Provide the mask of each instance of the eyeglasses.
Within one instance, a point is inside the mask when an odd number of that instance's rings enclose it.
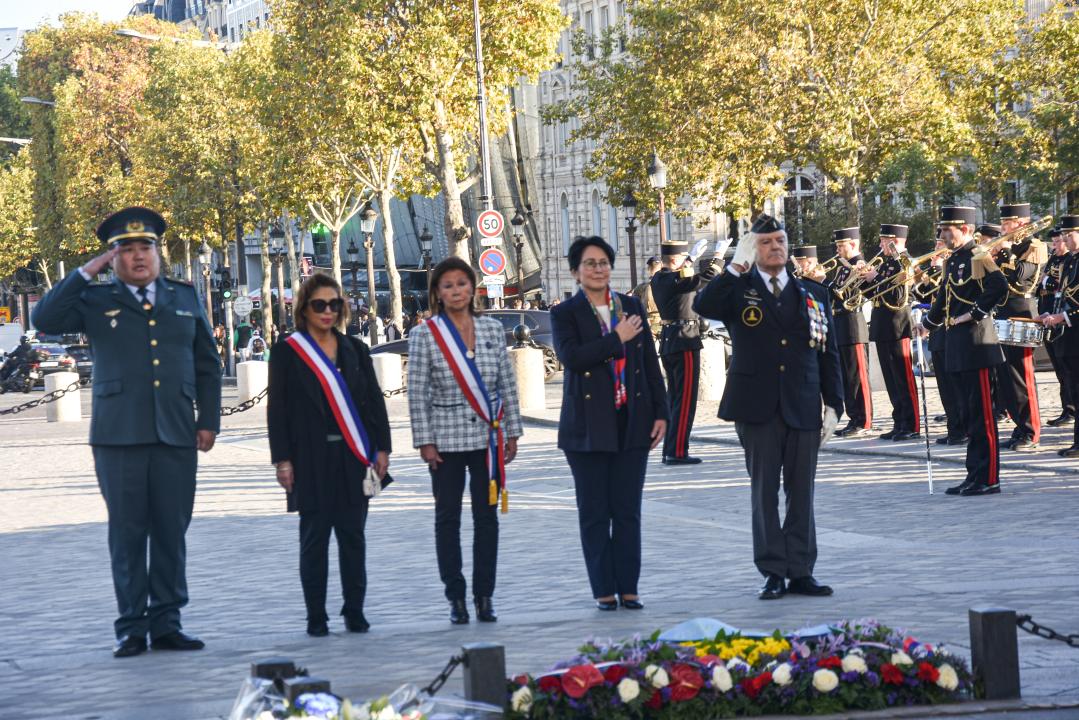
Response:
[[[329,310],[335,313],[339,313],[343,306],[344,301],[340,298],[336,298],[328,301],[320,299],[314,299],[309,302],[310,307],[317,313],[323,313]]]
[[[613,267],[608,260],[600,260],[588,259],[582,261],[580,265],[590,270],[597,271],[605,271],[609,270]]]

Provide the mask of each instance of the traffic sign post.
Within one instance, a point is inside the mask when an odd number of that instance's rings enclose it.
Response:
[[[503,251],[497,248],[489,248],[481,253],[479,257],[479,266],[481,271],[486,275],[501,275],[506,268],[507,262],[507,258]]]
[[[493,299],[502,299],[504,296],[504,284],[500,283],[493,284],[485,284],[488,298]]]
[[[491,209],[481,212],[477,219],[477,228],[482,238],[500,238],[503,232],[505,223],[502,215],[499,211]]]
[[[245,317],[251,313],[254,308],[254,304],[250,298],[242,296],[235,298],[233,305],[233,309],[237,316]]]

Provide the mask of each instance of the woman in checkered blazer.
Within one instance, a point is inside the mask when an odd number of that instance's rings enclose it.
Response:
[[[409,335],[408,392],[413,442],[430,469],[435,503],[436,548],[439,570],[451,608],[450,621],[455,624],[469,623],[460,541],[460,520],[466,468],[468,472],[474,530],[473,549],[473,598],[479,621],[496,622],[492,599],[495,584],[498,534],[496,510],[497,490],[492,479],[498,472],[489,467],[488,452],[493,426],[474,410],[445,354],[455,357],[459,370],[467,371],[473,362],[489,397],[476,399],[484,409],[500,400],[504,414],[497,424],[504,439],[504,463],[516,457],[517,439],[522,433],[516,384],[509,361],[504,331],[499,321],[477,315],[473,305],[477,279],[471,265],[454,256],[439,263],[432,272],[428,297],[432,319],[413,328]],[[429,323],[439,323],[440,332]]]

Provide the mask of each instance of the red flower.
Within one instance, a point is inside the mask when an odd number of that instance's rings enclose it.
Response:
[[[539,678],[538,683],[539,689],[543,692],[550,694],[559,694],[561,691],[562,685],[559,677],[549,675]]]
[[[697,696],[704,683],[704,679],[692,666],[685,664],[675,664],[671,671],[671,698],[673,702],[687,701]]]
[[[938,679],[940,674],[938,669],[928,662],[923,661],[918,665],[917,678],[925,682],[935,683]]]
[[[517,684],[521,686],[527,685],[529,683],[530,679],[529,675],[525,674],[521,674],[514,677],[513,681]]]
[[[662,696],[660,691],[656,690],[645,704],[648,707],[653,710],[659,710],[662,706]]]
[[[702,666],[706,667],[721,661],[721,659],[717,656],[709,654],[697,657],[697,662],[699,662]]]
[[[768,684],[772,682],[772,674],[769,672],[765,672],[754,678],[746,678],[741,681],[740,685],[747,696],[751,699],[756,699],[760,693]]]
[[[832,656],[821,659],[818,663],[818,668],[826,668],[830,669],[842,667],[842,661],[836,656]]]
[[[896,665],[889,663],[884,663],[881,667],[881,676],[884,682],[895,685],[899,685],[903,683],[904,676],[901,670]]]
[[[616,685],[626,676],[628,672],[624,666],[620,664],[617,664],[610,666],[603,671],[603,675],[606,682]]]
[[[578,699],[584,696],[589,689],[603,683],[604,679],[602,673],[592,664],[573,666],[562,675],[562,688],[566,694],[573,698]]]

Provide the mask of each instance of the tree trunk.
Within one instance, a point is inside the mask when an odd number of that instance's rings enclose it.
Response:
[[[288,255],[290,287],[294,298],[297,297],[300,284],[300,277],[302,249],[297,247],[297,239],[294,235],[294,226],[289,214],[286,210],[283,215],[286,243]],[[302,234],[300,240],[302,244]]]
[[[193,275],[193,270],[191,248],[191,244],[190,239],[184,238],[183,242],[184,246],[184,280],[191,282]]]
[[[167,243],[161,243],[160,246],[161,262],[166,271],[164,274],[168,275],[171,270],[171,257],[168,245]]]
[[[447,124],[445,107],[440,100],[435,102],[435,131],[438,153],[438,179],[443,191],[445,206],[445,229],[451,254],[462,258],[467,262],[471,263],[469,240],[471,236],[470,228],[465,223],[460,191],[456,173],[456,166],[451,134],[444,130]]]
[[[273,321],[273,302],[271,286],[272,278],[272,270],[270,257],[267,226],[260,229],[260,256],[262,272],[260,295],[262,336],[268,344],[272,336],[271,328]]]
[[[391,205],[392,193],[388,190],[378,191],[378,200],[383,223],[384,255],[384,262],[389,281],[389,310],[388,314],[390,322],[397,324],[398,329],[401,329],[403,310],[400,282],[400,274],[396,266],[394,242],[394,234],[391,213]]]
[[[860,226],[861,214],[861,200],[858,186],[855,178],[843,178],[841,194],[844,202],[845,218],[848,227]]]

